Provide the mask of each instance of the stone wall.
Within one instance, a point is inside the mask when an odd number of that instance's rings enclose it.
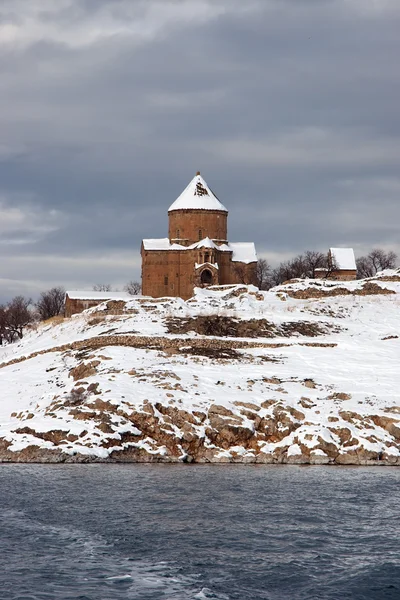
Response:
[[[169,213],[169,238],[172,242],[176,242],[187,246],[207,237],[217,242],[227,242],[227,213],[223,211],[211,210],[177,210]]]
[[[345,281],[349,281],[356,280],[357,276],[357,271],[355,270],[333,270],[328,277],[328,279],[332,280]]]
[[[67,294],[65,304],[65,317],[70,317],[74,314],[80,313],[85,310],[92,307],[96,306],[105,301],[102,299],[71,299]]]
[[[202,264],[205,259],[205,249],[199,249],[179,251],[169,250],[145,250],[142,246],[142,291],[143,295],[155,297],[173,296],[180,297],[186,300],[193,296],[194,287],[200,285],[199,274],[194,264]],[[215,250],[211,251],[210,261],[218,264],[218,270],[211,269],[213,276],[212,285],[224,285],[241,283],[248,284],[256,284],[256,263],[247,264],[238,262],[232,262],[232,253]]]
[[[316,269],[314,279],[324,279],[340,281],[351,281],[357,279],[357,270],[352,270],[336,269],[327,274],[327,269],[321,269]]]
[[[198,349],[213,350],[222,350],[256,348],[281,348],[292,346],[293,343],[280,342],[276,343],[238,340],[234,339],[194,338],[189,339],[180,337],[172,338],[148,336],[124,335],[103,335],[73,342],[38,351],[0,363],[0,369],[29,360],[38,356],[51,353],[102,348],[109,346],[120,346],[160,350],[175,350],[179,351],[181,347]],[[308,347],[335,347],[337,343],[309,342],[296,342],[296,345]]]
[[[142,249],[142,291],[143,295],[155,297],[171,296],[186,299],[190,298],[193,294],[195,270],[195,265],[197,253],[189,251],[148,251]]]

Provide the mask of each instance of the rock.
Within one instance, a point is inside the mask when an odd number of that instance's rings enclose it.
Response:
[[[96,360],[88,363],[81,362],[76,368],[70,369],[69,374],[73,379],[75,381],[89,377],[95,375],[97,372],[96,368],[100,363],[100,361]]]
[[[317,387],[313,379],[304,379],[303,383],[305,387],[315,389]]]
[[[342,401],[351,399],[351,396],[352,395],[340,392],[338,393],[334,393],[329,396],[328,397],[329,400],[342,400]]]
[[[208,414],[215,414],[225,416],[234,416],[232,412],[232,411],[221,405],[213,404],[209,407],[208,412]]]

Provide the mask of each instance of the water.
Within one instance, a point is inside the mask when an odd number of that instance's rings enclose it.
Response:
[[[400,468],[242,466],[97,465],[0,465],[0,600],[205,600],[344,600],[400,600],[400,493]]]

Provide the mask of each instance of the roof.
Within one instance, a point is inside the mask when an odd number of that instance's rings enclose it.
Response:
[[[332,259],[335,262],[334,266],[341,270],[356,270],[356,264],[355,259],[354,252],[352,248],[330,248],[330,252]]]
[[[258,260],[254,243],[250,242],[230,243],[220,245],[217,245],[208,237],[187,247],[177,244],[170,244],[168,238],[154,239],[143,239],[143,246],[145,250],[166,251],[176,250],[187,251],[199,248],[211,248],[223,252],[232,252],[232,261],[235,262],[252,263]]]
[[[254,243],[250,242],[228,243],[229,248],[233,251],[232,261],[237,262],[241,262],[249,264],[258,260]]]
[[[145,250],[154,250],[158,251],[167,250],[186,250],[187,247],[176,243],[171,245],[168,238],[162,238],[158,239],[142,239],[143,246]]]
[[[207,237],[193,244],[188,247],[189,249],[204,248],[216,249],[220,249],[220,247],[215,244],[209,237]]]
[[[228,212],[226,208],[222,204],[211,190],[199,172],[198,172],[181,194],[169,208],[168,212],[179,210],[186,210],[190,209],[203,210],[216,210]]]
[[[85,290],[83,291],[77,291],[66,291],[66,295],[72,300],[97,300],[101,301],[112,300],[120,300],[127,301],[132,299],[132,295],[125,292],[113,292]]]

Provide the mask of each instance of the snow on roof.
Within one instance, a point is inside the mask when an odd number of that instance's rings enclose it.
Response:
[[[242,243],[228,243],[229,248],[233,251],[232,261],[237,262],[250,263],[258,261],[254,243],[250,242]]]
[[[145,250],[154,250],[158,251],[179,250],[184,251],[193,250],[199,248],[209,248],[224,252],[232,252],[232,261],[246,263],[257,262],[257,256],[255,246],[253,242],[231,243],[217,245],[208,237],[187,247],[177,244],[170,244],[170,243],[168,238],[155,239],[147,239],[143,240],[143,245]]]
[[[158,239],[142,239],[144,249],[147,250],[186,250],[186,247],[179,244],[170,244],[169,238],[162,238]]]
[[[330,248],[330,253],[335,266],[339,269],[344,270],[356,270],[356,264],[355,259],[354,252],[352,248]]]
[[[120,300],[127,301],[132,299],[132,295],[125,292],[115,292],[97,291],[88,290],[84,291],[66,291],[66,295],[71,299],[78,300]]]
[[[181,194],[169,208],[168,212],[187,209],[212,210],[218,210],[228,212],[226,208],[222,204],[211,190],[199,172],[198,172]]]
[[[215,269],[219,269],[219,267],[218,263],[214,263],[207,262],[203,263],[195,263],[195,269],[198,269],[204,266],[211,266],[215,268]]]
[[[208,237],[207,237],[195,243],[188,247],[190,249],[200,248],[204,248],[219,249],[219,247]]]

